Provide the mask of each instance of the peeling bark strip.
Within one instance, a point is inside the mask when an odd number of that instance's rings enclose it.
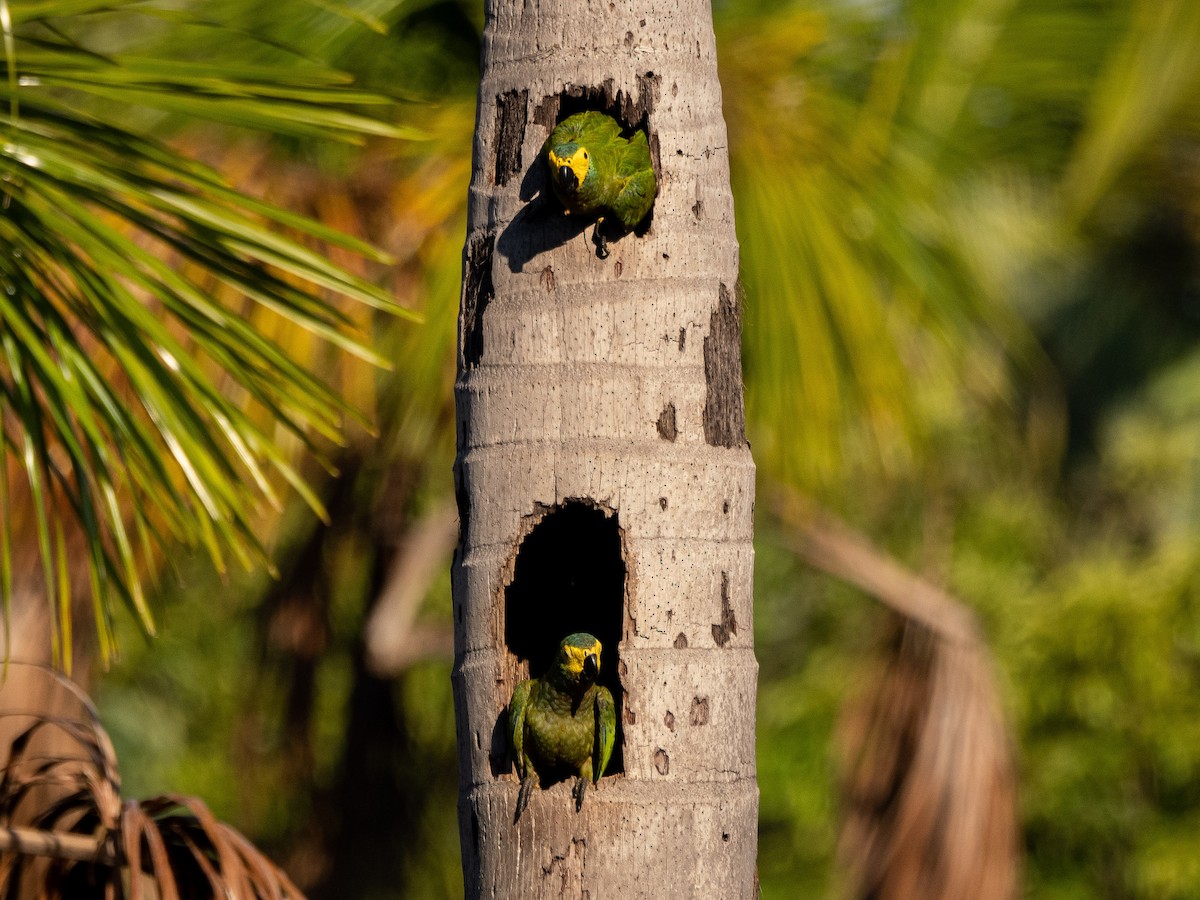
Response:
[[[676,409],[673,403],[668,403],[661,413],[657,421],[657,429],[661,438],[670,442],[674,442],[678,434],[676,423]]]
[[[723,571],[721,575],[721,622],[712,624],[712,632],[715,643],[722,648],[727,645],[732,635],[737,634],[737,620],[730,601],[730,590],[728,573]]]
[[[497,97],[496,116],[496,156],[494,180],[497,185],[506,185],[511,176],[519,174],[522,168],[522,156],[521,152],[527,121],[528,89],[509,91]]]
[[[471,239],[466,254],[460,343],[463,367],[475,367],[480,363],[483,350],[483,313],[494,296],[492,269],[495,241],[495,235],[489,232]]]
[[[653,165],[656,175],[661,178],[662,174],[658,134],[656,129],[649,128],[649,121],[660,93],[661,77],[649,71],[637,76],[638,94],[636,101],[625,96],[622,111],[626,120],[647,131]]]
[[[709,331],[704,340],[704,366],[707,389],[703,418],[705,440],[710,446],[739,447],[745,445],[745,417],[742,390],[742,372],[740,351],[741,327],[740,306],[723,282],[719,289],[719,301],[710,318]]]
[[[459,522],[459,539],[456,554],[462,553],[465,546],[469,531],[471,506],[470,495],[466,481],[466,476],[461,465],[456,463],[453,471],[455,496]],[[461,617],[461,604],[458,612]]]
[[[651,71],[637,75],[638,96],[636,101],[628,97],[624,98],[626,106],[623,110],[628,120],[635,122],[644,127],[652,113],[660,92],[661,78]]]

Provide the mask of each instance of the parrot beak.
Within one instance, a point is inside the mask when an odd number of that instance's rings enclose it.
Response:
[[[567,166],[560,166],[558,170],[558,175],[561,186],[566,190],[572,193],[578,190],[579,182],[574,170]]]
[[[583,674],[586,681],[591,682],[595,681],[599,673],[597,656],[594,654],[590,654],[584,659],[583,670]]]

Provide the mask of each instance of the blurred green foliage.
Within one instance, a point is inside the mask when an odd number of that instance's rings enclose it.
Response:
[[[925,0],[894,2],[724,0],[715,5],[746,293],[745,348],[749,428],[766,495],[774,482],[799,486],[976,609],[992,647],[1020,767],[1026,894],[1040,898],[1200,898],[1200,529],[1200,6],[1183,0]],[[379,88],[436,101],[406,113],[432,137],[425,144],[336,158],[336,170],[366,209],[361,229],[400,259],[395,293],[428,316],[424,329],[381,329],[376,344],[398,361],[399,377],[376,385],[381,440],[353,445],[341,461],[348,480],[322,488],[334,522],[327,532],[295,510],[276,537],[283,587],[254,576],[220,585],[198,565],[182,567],[182,588],[163,599],[163,638],[134,650],[100,685],[131,793],[195,791],[271,851],[320,897],[459,896],[450,660],[423,661],[391,681],[363,669],[361,635],[393,539],[450,489],[452,358],[480,15],[475,2],[360,5],[391,28],[385,36],[343,18],[313,49]],[[759,690],[760,872],[765,897],[828,896],[837,890],[834,731],[841,705],[866,683],[863,662],[882,627],[876,604],[791,558],[776,522],[760,511],[756,603]],[[421,621],[449,625],[448,584],[431,588]]]

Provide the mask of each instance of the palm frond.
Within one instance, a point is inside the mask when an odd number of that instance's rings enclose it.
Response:
[[[747,403],[750,419],[760,423],[754,442],[761,463],[795,484],[828,484],[851,471],[877,471],[893,475],[909,469],[928,440],[927,411],[934,395],[949,396],[960,417],[979,398],[956,392],[966,360],[1001,320],[987,307],[992,297],[976,283],[940,216],[942,197],[927,129],[914,125],[910,97],[927,74],[914,69],[911,40],[874,36],[867,50],[878,55],[872,76],[859,86],[842,85],[830,46],[839,35],[826,16],[799,8],[784,28],[763,29],[750,22],[724,34],[723,88],[742,100],[729,114],[732,177],[743,250],[741,273],[747,289],[746,326]]]
[[[0,345],[3,349],[0,430],[34,520],[46,593],[57,605],[56,658],[69,661],[73,568],[60,527],[67,520],[84,535],[87,581],[97,601],[96,625],[105,659],[115,652],[108,597],[121,597],[148,633],[154,626],[141,584],[175,540],[203,548],[221,569],[229,556],[243,564],[268,563],[258,531],[262,504],[279,506],[278,485],[287,484],[322,512],[283,441],[322,459],[321,442],[340,442],[345,421],[367,422],[322,379],[257,327],[250,309],[261,309],[341,351],[382,367],[387,362],[370,348],[363,320],[329,301],[338,297],[359,309],[413,317],[375,283],[328,260],[330,247],[381,264],[390,258],[361,241],[235,190],[215,171],[137,128],[132,111],[123,120],[112,111],[154,109],[293,136],[360,140],[367,135],[412,136],[416,133],[346,109],[355,105],[381,105],[387,98],[348,88],[343,77],[312,66],[189,64],[92,50],[68,35],[86,12],[151,10],[152,4],[49,1],[15,9],[7,59],[14,76],[0,86],[6,138],[0,148]],[[4,585],[10,583],[9,554],[4,551]],[[7,489],[0,502],[16,502]]]
[[[1200,73],[1200,7],[1185,0],[1146,1],[1133,4],[1134,21],[1108,59],[1093,90],[1085,128],[1077,141],[1063,180],[1063,198],[1068,216],[1077,221],[1086,216],[1125,166],[1162,129],[1165,121],[1190,99],[1194,105]]]
[[[287,876],[233,827],[217,820],[201,799],[169,793],[144,800],[121,800],[117,760],[93,704],[77,686],[47,668],[22,666],[30,676],[40,672],[65,695],[75,714],[33,714],[19,707],[0,706],[0,720],[33,720],[19,730],[3,757],[7,760],[0,775],[0,850],[4,851],[0,874],[0,894],[15,894],[37,881],[48,896],[71,896],[85,885],[100,895],[135,900],[146,893],[168,900],[200,895],[244,897],[248,900],[303,900],[303,895]],[[74,750],[44,753],[38,739],[48,732],[58,732]],[[31,863],[38,857],[49,860],[44,869],[35,869]]]

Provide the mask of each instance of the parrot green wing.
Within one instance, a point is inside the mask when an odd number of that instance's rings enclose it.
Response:
[[[612,210],[621,220],[626,230],[632,230],[648,213],[656,194],[657,186],[646,135],[640,130],[620,149],[617,170],[618,181],[623,185],[611,205]]]
[[[653,172],[648,141],[645,132],[639,130],[627,141],[622,143],[616,167],[618,175],[626,179],[642,175],[648,170]]]
[[[595,698],[595,743],[592,757],[598,764],[593,765],[593,780],[597,782],[607,767],[612,755],[616,732],[616,719],[615,706],[611,692],[603,686],[598,686]]]
[[[530,765],[524,751],[524,731],[525,717],[534,681],[530,679],[519,683],[513,692],[508,709],[508,735],[510,747],[519,777],[524,778]]]
[[[649,211],[654,199],[656,190],[655,177],[652,168],[630,179],[611,205],[612,210],[627,231],[633,230]]]

